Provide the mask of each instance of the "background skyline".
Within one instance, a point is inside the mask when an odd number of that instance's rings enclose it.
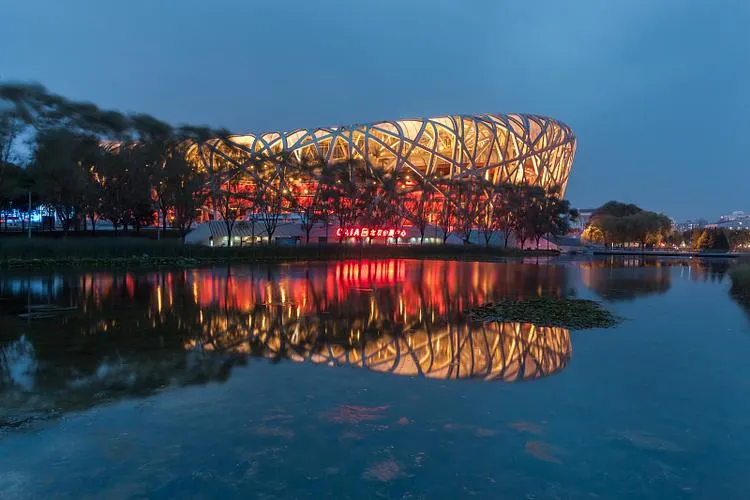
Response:
[[[3,5],[5,41],[0,47],[0,80],[35,81],[68,98],[93,102],[104,108],[147,113],[174,124],[205,124],[241,133],[358,123],[390,119],[467,113],[524,112],[550,116],[571,125],[578,138],[578,149],[566,195],[579,208],[595,207],[611,199],[632,202],[677,218],[714,218],[737,209],[749,210],[746,194],[750,179],[745,151],[749,129],[744,118],[750,110],[750,34],[750,4],[741,0],[696,1],[674,0],[579,0],[569,6],[550,0],[527,3],[486,0],[467,0],[460,6],[449,0],[382,1],[364,4],[342,0],[298,1],[253,3],[236,0],[218,0],[212,3],[184,0],[177,10],[172,3],[137,0],[122,4],[77,0],[65,2],[32,0]]]

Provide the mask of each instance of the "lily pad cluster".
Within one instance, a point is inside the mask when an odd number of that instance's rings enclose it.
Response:
[[[590,300],[549,297],[535,297],[520,299],[511,299],[487,304],[471,309],[468,314],[470,318],[476,321],[487,322],[495,321],[506,322],[522,322],[545,326],[561,327],[576,330],[599,328],[608,328],[616,325],[621,320],[604,308],[599,302]]]

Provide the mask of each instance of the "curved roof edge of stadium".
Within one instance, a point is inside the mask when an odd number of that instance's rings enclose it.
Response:
[[[467,119],[483,121],[489,121],[495,123],[502,123],[512,128],[505,120],[512,118],[521,118],[522,123],[526,123],[530,119],[538,119],[556,125],[567,133],[566,140],[561,143],[578,141],[575,134],[570,126],[559,120],[543,115],[528,113],[484,113],[480,114],[455,114],[441,115],[434,117],[423,117],[401,118],[393,120],[384,120],[342,125],[316,127],[308,128],[297,128],[289,130],[266,130],[258,133],[232,134],[225,137],[228,139],[253,137],[257,138],[272,134],[276,134],[287,137],[298,132],[328,131],[351,130],[377,126],[383,124],[400,124],[408,122],[423,122],[433,121],[438,122],[442,120],[460,120]],[[492,117],[500,119],[495,121]]]

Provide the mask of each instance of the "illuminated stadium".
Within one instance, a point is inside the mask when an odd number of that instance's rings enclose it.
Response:
[[[242,207],[243,212],[266,214],[271,208],[292,214],[305,206],[325,177],[325,166],[359,164],[359,174],[348,177],[352,183],[367,187],[351,197],[348,203],[378,201],[386,190],[392,191],[399,207],[399,217],[387,219],[387,226],[396,228],[396,235],[414,224],[410,216],[416,209],[408,203],[430,191],[430,210],[438,214],[447,199],[456,207],[456,217],[460,217],[463,203],[451,197],[449,186],[461,183],[476,183],[486,190],[506,184],[535,186],[564,195],[576,148],[576,138],[568,126],[551,118],[522,114],[446,115],[435,118],[387,121],[358,125],[264,133],[259,135],[238,135],[212,139],[195,144],[190,155],[209,172],[228,172],[222,181],[239,178],[237,189],[257,194],[245,198],[274,197],[271,201],[247,202]],[[353,220],[346,224],[339,224],[341,231],[354,232],[353,225],[373,225],[371,220]],[[362,208],[358,219],[377,218],[379,211],[374,205]]]

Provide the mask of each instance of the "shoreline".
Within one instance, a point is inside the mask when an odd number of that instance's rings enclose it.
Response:
[[[742,254],[727,252],[681,252],[659,251],[612,251],[596,250],[591,253],[597,256],[637,256],[642,257],[646,256],[661,257],[687,257],[710,258],[739,258],[743,256]]]
[[[399,259],[498,262],[522,259],[528,257],[556,257],[560,252],[545,250],[522,251],[514,250],[457,247],[453,248],[407,247],[391,247],[288,247],[225,248],[201,250],[198,255],[192,255],[191,249],[180,255],[153,255],[146,253],[127,255],[77,255],[73,254],[50,256],[0,256],[0,270],[16,270],[50,268],[110,268],[114,269],[133,268],[193,268],[232,264],[276,263],[315,261],[356,260],[374,260]]]

